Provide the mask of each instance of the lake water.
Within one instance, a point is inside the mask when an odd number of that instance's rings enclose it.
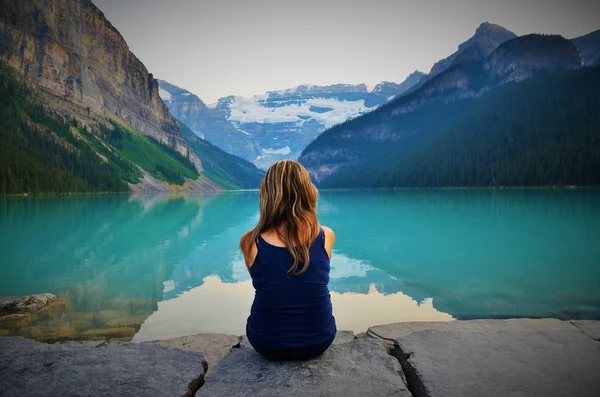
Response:
[[[464,190],[430,191],[409,190],[403,191],[322,191],[318,209],[321,223],[335,229],[337,238],[332,265],[330,289],[338,328],[363,332],[371,325],[393,322],[515,317],[600,318],[600,191],[505,190]],[[0,297],[49,292],[68,299],[70,305],[55,308],[22,323],[0,323],[1,335],[22,335],[44,340],[102,338],[106,336],[143,341],[207,332],[242,334],[253,297],[252,285],[237,245],[241,234],[251,228],[258,219],[258,194],[254,192],[230,192],[217,195],[180,197],[90,196],[50,198],[13,198],[0,200]]]

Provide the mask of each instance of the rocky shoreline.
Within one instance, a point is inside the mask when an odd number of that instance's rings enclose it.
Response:
[[[375,326],[358,336],[349,331],[339,331],[332,347],[321,357],[305,362],[269,362],[256,353],[242,335],[201,334],[160,341],[138,343],[109,341],[42,343],[20,337],[0,337],[0,396],[85,396],[89,395],[208,396],[392,396],[428,397],[433,396],[597,396],[600,385],[597,369],[600,365],[600,321],[562,321],[554,319],[512,319],[401,323]]]
[[[562,321],[555,319],[509,319],[505,320],[476,320],[445,322],[411,322],[373,326],[359,336],[350,331],[339,331],[332,347],[321,357],[305,362],[270,363],[254,351],[244,336],[217,334],[199,334],[164,340],[138,343],[118,341],[120,335],[90,335],[90,339],[113,339],[97,341],[70,341],[48,344],[21,337],[0,335],[0,396],[86,396],[90,395],[207,396],[369,396],[412,396],[416,397],[459,396],[597,396],[600,385],[597,369],[600,365],[600,321]],[[54,307],[63,307],[70,304],[50,293],[0,300],[0,322],[21,324]]]

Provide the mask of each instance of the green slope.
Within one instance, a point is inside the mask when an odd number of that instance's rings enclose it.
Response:
[[[101,136],[103,141],[109,144],[122,156],[130,160],[143,168],[159,180],[180,185],[184,183],[186,178],[195,179],[199,176],[193,164],[189,160],[173,149],[156,141],[132,128],[123,125],[111,120],[113,129],[101,128]]]
[[[398,133],[394,141],[379,142],[359,139],[344,144],[360,148],[361,157],[352,166],[348,166],[320,182],[323,187],[458,187],[505,186],[600,185],[600,78],[600,68],[595,67],[578,70],[544,73],[517,84],[509,84],[485,94],[480,98],[427,106],[419,110],[382,121],[375,114],[353,120],[354,125],[364,123]],[[338,143],[330,140],[329,146]],[[324,134],[320,140],[329,138]]]
[[[35,92],[22,84],[13,69],[4,64],[0,64],[0,140],[0,194],[94,192],[115,192],[128,191],[127,182],[136,183],[141,182],[142,172],[138,169],[138,165],[161,181],[182,185],[186,178],[197,179],[198,175],[193,163],[169,147],[131,128],[109,120],[112,128],[101,126],[98,136],[80,127],[75,120],[68,120],[49,115],[41,106],[34,104]]]
[[[103,161],[84,140],[77,139],[71,131],[71,124],[53,119],[40,107],[31,104],[31,92],[17,80],[15,71],[0,63],[0,152],[0,194],[39,193],[93,192],[104,191],[127,191],[129,186],[120,178],[118,169]]]
[[[258,188],[263,177],[264,173],[253,164],[237,156],[227,153],[203,139],[194,134],[185,124],[180,121],[182,134],[187,143],[201,160],[205,175],[218,184],[227,189],[249,189]]]

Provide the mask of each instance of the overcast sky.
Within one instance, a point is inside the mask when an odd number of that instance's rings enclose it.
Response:
[[[339,83],[366,83],[372,85],[384,80],[400,82],[415,69],[427,72],[436,61],[454,52],[459,44],[469,38],[483,20],[499,24],[519,35],[530,33],[553,33],[572,38],[600,29],[600,1],[592,0],[347,0],[92,0],[124,37],[130,48],[155,76],[187,89],[209,104],[226,95],[249,96],[271,90],[288,88],[305,83],[324,85]]]

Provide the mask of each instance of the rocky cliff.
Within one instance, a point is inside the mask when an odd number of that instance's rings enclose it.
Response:
[[[160,98],[157,82],[142,63],[129,49],[124,39],[92,2],[88,0],[0,0],[0,59],[5,61],[19,72],[25,81],[41,88],[40,95],[45,106],[62,115],[78,118],[85,124],[95,117],[110,118],[123,122],[167,145],[191,160],[198,170],[202,170],[200,159],[190,150],[182,137],[178,123],[170,114]]]

